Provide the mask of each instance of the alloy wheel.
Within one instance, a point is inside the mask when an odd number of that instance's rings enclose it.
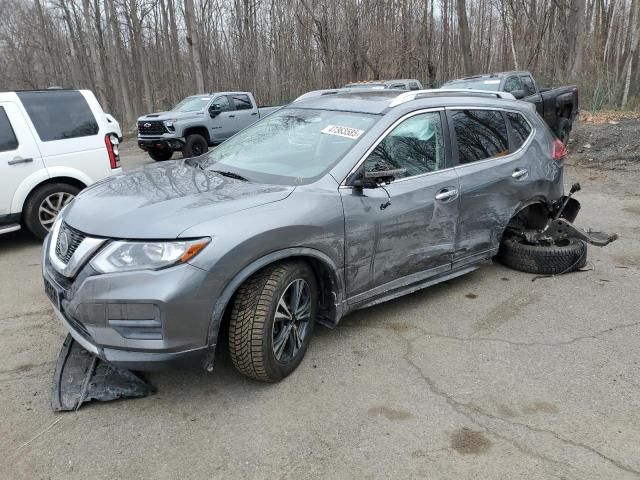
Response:
[[[66,192],[57,192],[45,197],[45,198],[40,205],[38,211],[38,217],[41,224],[45,230],[49,231],[55,221],[60,210],[71,201],[75,197],[73,194]]]
[[[279,362],[287,362],[295,358],[303,345],[309,329],[311,310],[311,296],[310,287],[304,279],[294,279],[285,289],[279,300],[274,317],[272,336],[273,353]]]

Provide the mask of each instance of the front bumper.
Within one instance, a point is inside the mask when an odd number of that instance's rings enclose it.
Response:
[[[43,274],[46,290],[58,319],[80,345],[100,358],[121,367],[133,370],[148,370],[162,368],[165,364],[201,358],[207,351],[207,337],[215,295],[206,295],[202,288],[207,272],[188,264],[157,271],[142,271],[111,274],[97,274],[88,264],[72,279],[64,277],[55,270],[48,259],[48,245],[51,240],[49,236],[44,243]]]
[[[185,144],[184,139],[176,137],[171,137],[167,138],[163,137],[154,137],[152,138],[138,137],[138,147],[145,151],[154,150],[169,150],[174,151],[181,150]]]

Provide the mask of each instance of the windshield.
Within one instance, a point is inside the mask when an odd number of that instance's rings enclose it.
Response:
[[[383,83],[355,83],[353,84],[348,84],[343,87],[344,88],[365,88],[382,89],[386,88],[385,84]]]
[[[206,169],[239,175],[251,181],[284,185],[295,185],[309,183],[328,171],[351,149],[379,117],[371,114],[306,109],[286,108],[274,113],[226,141],[198,162],[199,167]]]
[[[500,79],[484,79],[474,79],[455,81],[445,83],[441,88],[444,89],[473,89],[477,90],[498,91],[500,84]]]
[[[200,95],[198,96],[191,96],[184,99],[175,106],[172,111],[186,112],[203,110],[207,105],[211,98],[211,96],[205,95]]]

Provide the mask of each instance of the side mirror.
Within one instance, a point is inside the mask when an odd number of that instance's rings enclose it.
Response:
[[[218,116],[221,112],[220,108],[216,105],[213,105],[209,107],[209,114],[211,118],[214,118]]]
[[[363,178],[359,178],[355,180],[351,183],[352,187],[360,189],[368,189],[377,188],[378,184],[374,181],[370,179]]]
[[[406,169],[401,168],[401,169],[386,170],[372,171],[365,171],[364,176],[365,180],[372,180],[377,185],[384,184],[388,184],[394,181],[396,177],[405,173],[406,173]]]
[[[525,91],[521,89],[517,89],[510,92],[516,99],[521,99],[525,97],[526,96]]]

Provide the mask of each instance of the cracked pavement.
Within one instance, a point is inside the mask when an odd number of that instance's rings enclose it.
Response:
[[[173,370],[147,375],[160,391],[145,399],[86,405],[75,413],[53,414],[48,405],[54,365],[64,336],[42,292],[39,245],[22,232],[0,237],[0,445],[3,479],[133,478],[278,478],[581,479],[640,479],[640,271],[640,173],[569,168],[566,183],[580,179],[584,188],[577,196],[583,206],[578,225],[619,232],[621,239],[603,249],[589,247],[588,271],[531,282],[533,275],[514,272],[498,264],[487,265],[466,276],[347,316],[336,330],[319,327],[300,369],[280,384],[266,385],[249,381],[236,373],[224,348],[218,350],[213,375],[197,369]],[[122,148],[125,167],[144,161],[134,148]]]

